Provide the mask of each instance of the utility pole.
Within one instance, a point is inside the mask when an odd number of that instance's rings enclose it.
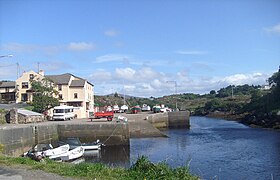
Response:
[[[40,62],[37,62],[38,74],[40,71]]]
[[[18,62],[16,63],[17,67],[17,80],[19,77],[19,63]]]
[[[231,96],[233,99],[233,85],[231,86],[232,88]]]

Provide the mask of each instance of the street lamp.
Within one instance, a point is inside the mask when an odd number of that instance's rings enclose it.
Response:
[[[175,89],[175,95],[176,97],[177,93],[177,82],[174,80],[170,81],[167,81],[167,83],[174,83]],[[177,96],[176,98],[175,96],[176,103],[176,112],[177,110]]]
[[[13,55],[0,55],[0,58],[11,57],[13,57]]]

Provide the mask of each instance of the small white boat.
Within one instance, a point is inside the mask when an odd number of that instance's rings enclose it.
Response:
[[[114,105],[113,107],[113,111],[116,113],[117,113],[121,110],[120,109],[118,105]]]
[[[57,143],[61,145],[65,144],[69,144],[70,146],[70,150],[75,148],[78,147],[82,146],[84,150],[97,150],[101,149],[101,145],[102,145],[98,139],[96,142],[90,143],[80,143],[82,142],[78,139],[80,138],[68,138],[63,140],[62,140]]]
[[[63,161],[68,161],[72,160],[77,159],[83,156],[84,152],[84,148],[80,146],[65,153],[60,155],[59,158]]]
[[[120,112],[124,113],[122,112],[127,112],[129,108],[128,107],[127,105],[122,105],[120,109]]]
[[[70,147],[69,144],[65,144],[67,145],[63,145],[56,148],[45,150],[47,151],[43,151],[44,156],[49,157],[49,156],[63,154],[69,151]]]
[[[151,107],[149,105],[145,104],[143,104],[142,107],[142,109],[140,110],[145,111],[151,111]]]
[[[62,154],[69,151],[70,147],[68,144],[66,144],[62,146],[56,147],[58,148],[52,148],[54,147],[50,144],[38,144],[32,149],[34,150],[34,154],[37,156],[49,157],[49,156]]]

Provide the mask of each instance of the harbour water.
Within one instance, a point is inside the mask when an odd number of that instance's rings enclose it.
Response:
[[[98,156],[86,156],[86,162],[101,162],[113,166],[118,166],[129,167],[136,160],[138,156],[145,155],[153,162],[160,162],[164,161],[172,167],[176,167],[184,165],[189,165],[191,172],[199,176],[204,179],[280,179],[280,132],[278,131],[251,128],[237,122],[205,117],[191,117],[191,129],[172,129],[164,131],[170,138],[149,138],[131,139],[130,143],[130,147],[104,147]]]

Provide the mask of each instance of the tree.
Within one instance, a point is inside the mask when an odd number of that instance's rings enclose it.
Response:
[[[59,100],[54,96],[57,96],[58,92],[55,90],[53,86],[55,84],[49,79],[45,78],[41,81],[33,80],[31,82],[31,89],[33,93],[33,98],[32,105],[34,106],[33,110],[37,112],[42,113],[51,108],[55,106],[59,105]]]
[[[210,95],[215,95],[216,93],[216,91],[215,90],[211,90],[210,93]]]

